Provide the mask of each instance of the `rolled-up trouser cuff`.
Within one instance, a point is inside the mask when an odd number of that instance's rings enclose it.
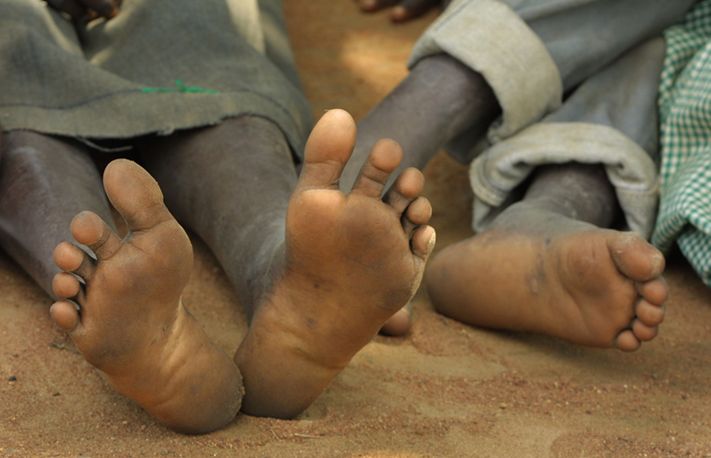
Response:
[[[436,54],[445,53],[455,58],[482,75],[494,91],[502,110],[502,118],[493,125],[489,132],[489,140],[494,143],[510,136],[560,106],[562,98],[562,82],[557,67],[542,41],[510,7],[496,0],[456,0],[447,10],[426,32],[417,42],[409,63],[410,68],[423,58]]]
[[[471,164],[470,181],[474,192],[473,229],[478,232],[486,229],[493,220],[511,201],[512,193],[529,175],[538,166],[571,162],[603,165],[615,191],[629,228],[649,238],[655,219],[659,192],[656,166],[646,151],[616,129],[604,125],[583,123],[539,123],[528,128],[508,140],[494,145]]]

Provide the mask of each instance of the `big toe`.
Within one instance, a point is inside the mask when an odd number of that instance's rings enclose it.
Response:
[[[147,171],[133,161],[121,159],[112,162],[107,166],[104,175],[104,185],[108,197],[113,205],[126,221],[131,230],[144,230],[149,229],[162,222],[171,219],[170,213],[163,204],[163,195],[157,183]]]
[[[355,121],[345,110],[335,109],[324,114],[313,129],[306,144],[305,151],[304,163],[299,180],[298,187],[302,189],[317,188],[324,188],[337,189],[339,180],[344,167],[350,156],[355,145],[356,131]]]
[[[665,262],[663,255],[654,247],[639,236],[629,233],[625,233],[610,240],[608,244],[612,258],[622,274],[635,281],[642,282],[653,280],[658,277],[664,272]]]

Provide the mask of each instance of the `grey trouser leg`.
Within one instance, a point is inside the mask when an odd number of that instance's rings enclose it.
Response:
[[[436,21],[416,44],[411,60],[411,66],[427,56],[439,53],[446,53],[483,75],[495,93],[502,109],[502,117],[489,131],[489,142],[494,143],[510,136],[559,108],[566,93],[634,47],[660,34],[663,29],[680,20],[692,4],[692,0],[455,0],[442,17]],[[475,144],[459,144],[455,154],[464,157],[470,157]]]
[[[514,190],[525,181],[534,168],[544,165],[571,162],[604,165],[630,228],[646,236],[650,234],[654,222],[658,196],[657,173],[658,152],[656,103],[660,74],[665,52],[663,38],[656,38],[637,47],[585,81],[563,102],[562,106],[539,122],[496,144],[475,160],[471,170],[471,181],[476,195],[474,225],[476,229],[482,230],[512,201]]]

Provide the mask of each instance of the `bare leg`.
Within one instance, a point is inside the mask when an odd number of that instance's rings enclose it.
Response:
[[[0,241],[3,247],[45,291],[51,294],[52,279],[57,270],[52,260],[52,251],[59,242],[70,239],[69,223],[74,215],[84,209],[94,211],[111,224],[111,214],[102,188],[100,176],[88,153],[79,146],[56,138],[27,131],[15,131],[4,134],[0,162]]]
[[[408,167],[423,168],[444,144],[466,131],[468,135],[483,135],[500,111],[497,100],[483,77],[449,56],[442,54],[424,59],[417,64],[406,79],[399,85],[359,123],[356,147],[341,179],[341,189],[350,190],[373,145],[381,138],[391,138],[401,145],[405,154],[398,171]]]
[[[428,272],[427,284],[433,301],[439,312],[465,322],[488,327],[539,332],[586,345],[605,347],[613,346],[626,351],[638,349],[640,342],[654,339],[664,314],[662,306],[668,293],[662,274],[665,258],[638,235],[599,228],[610,227],[618,211],[614,192],[602,167],[576,164],[540,168],[523,201],[511,206],[498,217],[490,230],[447,248],[435,257]]]
[[[250,319],[261,296],[271,288],[273,279],[271,273],[279,269],[283,257],[286,208],[297,178],[294,162],[288,145],[280,129],[271,122],[262,118],[246,116],[227,120],[218,126],[178,133],[166,138],[155,138],[142,146],[144,164],[161,185],[168,205],[178,219],[199,235],[209,246],[223,267]]]

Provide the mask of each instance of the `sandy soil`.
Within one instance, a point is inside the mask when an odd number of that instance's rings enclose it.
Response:
[[[672,259],[669,274],[672,295],[661,337],[635,354],[586,349],[539,337],[490,332],[465,326],[434,314],[424,292],[417,296],[415,306],[416,322],[411,335],[403,339],[377,337],[297,421],[283,421],[240,416],[227,430],[199,437],[180,436],[156,424],[135,405],[115,394],[47,319],[49,300],[5,255],[0,258],[0,456],[404,456],[711,456],[711,295],[682,260]],[[286,0],[290,28],[305,87],[317,114],[330,107],[344,107],[360,117],[406,74],[404,64],[413,41],[434,16],[403,26],[391,27],[383,15],[360,16],[348,0]],[[196,264],[185,299],[208,330],[227,349],[234,350],[245,330],[244,318],[221,271],[203,245],[196,240]],[[439,232],[439,248],[469,234],[470,201],[465,168],[442,155],[428,168],[428,193],[435,205],[434,225]]]

